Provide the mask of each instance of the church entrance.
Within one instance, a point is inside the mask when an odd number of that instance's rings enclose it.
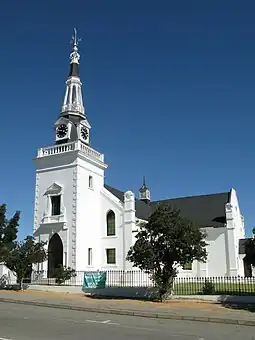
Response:
[[[63,265],[63,245],[62,241],[60,237],[56,232],[51,238],[49,242],[48,249],[48,278],[53,278],[54,276],[55,270],[59,265]]]

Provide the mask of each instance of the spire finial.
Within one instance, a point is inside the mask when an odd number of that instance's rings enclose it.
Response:
[[[145,176],[143,176],[143,185],[146,186]]]
[[[147,186],[146,183],[145,175],[143,177],[143,183],[140,189],[141,190],[145,190],[149,188]]]
[[[75,27],[74,29],[74,35],[73,35],[70,43],[72,44],[73,49],[71,55],[70,53],[70,57],[71,63],[74,63],[79,64],[80,54],[79,56],[78,50],[78,46],[81,39],[77,37],[77,31]]]

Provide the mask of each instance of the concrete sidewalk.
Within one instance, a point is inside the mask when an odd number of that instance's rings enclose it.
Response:
[[[194,301],[170,301],[163,303],[150,302],[146,301],[126,300],[100,299],[94,299],[87,297],[82,293],[78,294],[59,293],[32,291],[17,292],[0,290],[0,302],[16,303],[46,307],[92,312],[122,315],[127,315],[151,318],[170,319],[207,322],[235,324],[251,326],[255,326],[255,306],[239,306],[239,309],[229,308],[218,304]]]

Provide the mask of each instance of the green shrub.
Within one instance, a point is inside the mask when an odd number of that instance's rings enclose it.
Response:
[[[65,282],[66,281],[70,280],[72,277],[76,277],[76,273],[74,269],[60,265],[59,267],[55,269],[55,274],[56,282],[57,284],[61,284]]]
[[[215,293],[215,284],[212,282],[208,280],[205,280],[205,281],[204,285],[202,289],[202,293],[205,295],[211,295]]]

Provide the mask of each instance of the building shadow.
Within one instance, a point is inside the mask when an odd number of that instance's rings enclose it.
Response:
[[[220,296],[217,300],[217,302],[221,304],[224,307],[228,309],[237,310],[243,310],[248,311],[254,313],[255,311],[255,298],[254,294],[250,295],[237,296],[233,295],[220,295]]]
[[[253,313],[255,313],[255,303],[239,303],[223,302],[221,305],[226,308],[234,310],[242,310],[247,311]]]
[[[92,289],[83,289],[83,291],[87,297],[91,298],[92,299],[99,299],[120,300],[127,299],[131,300],[150,301],[159,301],[157,290],[155,288],[137,287],[107,287],[109,288],[97,289],[98,288]]]

